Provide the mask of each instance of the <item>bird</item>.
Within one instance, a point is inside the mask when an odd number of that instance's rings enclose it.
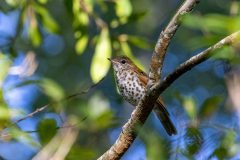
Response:
[[[136,65],[135,65],[131,59],[126,56],[117,56],[112,58],[108,58],[108,59],[111,63],[114,71],[114,75],[116,83],[117,86],[120,94],[123,98],[133,106],[137,106],[141,99],[144,95],[145,94],[148,80],[148,78],[147,74],[143,71]],[[159,97],[156,101],[153,110],[158,118],[161,122],[164,128],[169,136],[176,135],[177,131],[172,121],[171,121],[169,113],[166,108],[161,97]]]

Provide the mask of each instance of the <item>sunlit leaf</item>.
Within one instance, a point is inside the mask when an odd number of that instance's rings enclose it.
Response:
[[[9,110],[7,106],[0,105],[0,123],[1,121],[1,120],[8,119],[10,119],[10,114]]]
[[[0,88],[2,87],[3,81],[4,81],[6,76],[7,76],[10,65],[11,67],[12,62],[8,56],[0,52]]]
[[[63,99],[64,97],[64,92],[61,86],[54,81],[50,79],[44,79],[38,83],[41,83],[39,84],[42,88],[45,94],[47,95],[55,101],[58,101]]]
[[[74,21],[73,23],[74,27],[83,26],[84,26],[88,25],[89,21],[89,18],[87,13],[83,11],[82,10],[82,5],[81,2],[81,1],[77,0],[73,0],[72,6],[72,10],[74,17]],[[84,2],[83,1],[82,3],[84,3],[84,5],[85,8],[90,14],[92,10],[91,0],[84,0]]]
[[[40,45],[42,41],[42,37],[40,33],[38,23],[36,18],[33,14],[32,16],[29,23],[30,23],[29,30],[28,28],[28,33],[32,43],[34,46],[38,46]]]
[[[200,149],[203,143],[203,137],[201,133],[198,128],[193,127],[189,127],[188,129],[187,127],[187,133],[186,131],[185,139],[186,147],[188,154],[192,155],[198,152]]]
[[[203,104],[200,109],[199,113],[199,117],[202,118],[208,118],[218,109],[219,105],[222,101],[222,97],[218,96],[215,96],[211,97],[205,100]]]
[[[196,103],[194,99],[192,98],[194,97],[183,97],[182,102],[184,104],[182,104],[186,111],[189,117],[192,119],[196,118]]]
[[[119,0],[115,1],[116,3],[116,13],[118,17],[119,17],[121,22],[124,23],[127,21],[127,17],[131,15],[132,11],[132,6],[130,0]]]
[[[39,14],[44,27],[46,28],[46,30],[52,33],[56,33],[59,29],[58,24],[56,22],[49,13],[47,9],[42,6],[35,3],[34,3],[33,7],[37,14]]]
[[[154,45],[149,43],[145,38],[138,36],[128,35],[128,41],[132,44],[140,48],[150,50],[148,49],[153,49]]]
[[[8,3],[7,4],[13,7],[16,7],[24,5],[26,2],[25,0],[4,0]]]
[[[40,3],[45,4],[49,1],[47,0],[38,0]]]
[[[0,104],[0,131],[3,131],[1,130],[8,126],[9,123],[11,118],[10,114],[10,110],[9,110],[8,106],[4,105],[5,104]]]
[[[84,34],[86,35],[81,36],[77,41],[75,46],[76,50],[76,52],[80,55],[83,53],[87,46],[88,42],[88,35]]]
[[[92,79],[95,83],[102,79],[106,74],[108,71],[110,67],[110,62],[106,59],[110,57],[111,57],[112,52],[111,47],[111,43],[108,30],[107,28],[103,28],[102,30],[96,46],[92,61],[90,70],[90,74]]]
[[[57,125],[55,120],[53,119],[43,119],[43,120],[39,122],[37,127],[39,138],[42,145],[43,143],[43,145],[49,142],[53,137],[56,134],[57,130]]]

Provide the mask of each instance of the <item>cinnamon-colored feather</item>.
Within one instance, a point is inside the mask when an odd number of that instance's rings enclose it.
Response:
[[[160,96],[157,100],[153,110],[158,118],[160,120],[166,131],[169,135],[173,135],[177,134],[177,131],[169,116],[169,114],[165,106],[161,97]],[[148,78],[147,74],[138,68],[137,67],[133,67],[136,68],[133,70],[137,73],[138,77],[145,87],[146,85],[147,87]]]

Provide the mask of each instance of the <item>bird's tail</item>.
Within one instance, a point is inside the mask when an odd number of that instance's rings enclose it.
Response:
[[[161,99],[159,97],[158,100],[157,100],[153,110],[154,110],[155,113],[161,122],[163,126],[168,134],[168,135],[172,136],[170,135],[176,135],[177,133],[177,131],[169,116],[170,116]]]

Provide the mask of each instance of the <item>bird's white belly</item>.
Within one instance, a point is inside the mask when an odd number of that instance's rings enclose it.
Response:
[[[125,72],[120,74],[122,75],[120,76],[115,76],[120,78],[116,78],[117,85],[120,93],[126,101],[127,101],[131,104],[135,106],[136,106],[144,94],[145,93],[145,89],[139,84],[141,83],[137,76],[135,72],[132,72],[132,75],[131,72]]]

